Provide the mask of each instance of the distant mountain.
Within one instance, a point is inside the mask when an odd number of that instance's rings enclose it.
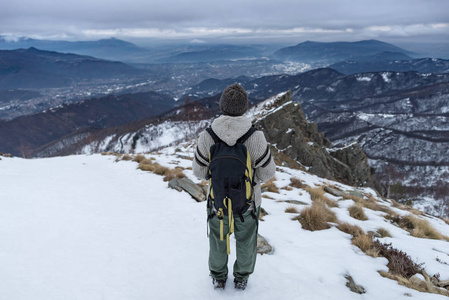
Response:
[[[293,90],[301,86],[308,86],[313,87],[332,82],[344,75],[337,71],[329,68],[321,68],[294,75],[278,75],[264,76],[256,79],[248,77],[240,77],[232,79],[216,80],[218,79],[207,79],[189,89],[189,93],[186,95],[196,98],[200,98],[205,97],[219,93],[223,91],[225,87],[233,83],[237,82],[244,86],[250,98],[253,98],[257,102],[265,99],[275,94],[288,90]]]
[[[375,40],[363,40],[365,41],[351,42],[329,42],[331,43],[309,41],[290,47],[283,48],[275,52],[273,56],[278,59],[290,61],[309,62],[315,62],[319,61],[329,63],[333,63],[345,60],[349,60],[356,57],[377,55],[384,52],[395,53],[401,53],[407,55],[415,55],[413,53],[388,43]]]
[[[192,50],[180,53],[160,60],[161,62],[172,63],[196,63],[218,61],[228,60],[245,59],[251,59],[258,58],[262,56],[263,51],[255,47],[244,46],[228,45],[214,45],[212,46],[206,46],[205,49]]]
[[[18,40],[12,41],[6,39],[0,36],[0,49],[5,50],[12,50],[22,48],[37,48],[43,50],[92,56],[104,59],[131,62],[146,62],[151,59],[152,54],[150,50],[136,46],[135,44],[125,41],[113,38],[94,41],[78,41],[74,42],[54,40],[41,40],[29,38],[19,38]]]
[[[389,59],[382,59],[383,57],[378,59],[369,61],[370,60],[358,60],[344,61],[328,66],[331,68],[335,69],[344,74],[352,74],[368,72],[388,71],[399,72],[415,71],[421,73],[449,73],[449,60],[430,58],[424,58],[408,60],[399,58],[393,59],[390,56]]]
[[[65,105],[40,113],[16,118],[10,121],[0,121],[0,152],[16,155],[29,155],[36,149],[55,140],[58,140],[65,136],[91,129],[95,129],[110,128],[143,119],[157,116],[173,108],[177,103],[172,98],[165,95],[154,92],[139,93],[122,95],[111,95],[100,98],[89,99],[78,103]]]
[[[28,49],[8,50],[0,50],[0,89],[29,88],[44,88],[69,86],[79,81],[85,80],[123,78],[129,76],[142,74],[142,71],[122,63],[98,59],[93,57],[39,50],[35,48]]]

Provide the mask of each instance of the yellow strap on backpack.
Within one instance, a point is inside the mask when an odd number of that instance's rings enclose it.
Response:
[[[220,240],[221,240],[225,239],[223,237],[223,215],[224,217],[223,209],[221,208],[217,211],[217,215],[220,222]]]
[[[227,248],[227,253],[229,256],[230,252],[230,236],[234,231],[234,219],[232,209],[232,203],[231,199],[227,197],[223,202],[225,206],[228,211],[229,229],[229,230],[226,236]]]

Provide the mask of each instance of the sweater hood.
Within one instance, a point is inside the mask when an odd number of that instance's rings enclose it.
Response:
[[[235,145],[238,139],[246,133],[250,129],[252,125],[251,120],[244,116],[234,116],[222,115],[213,121],[212,126],[211,124],[212,129],[219,138],[223,141],[230,146]]]

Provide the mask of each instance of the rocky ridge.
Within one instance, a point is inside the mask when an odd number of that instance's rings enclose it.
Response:
[[[257,105],[249,114],[254,118],[253,122],[255,127],[264,131],[267,141],[272,145],[272,151],[279,158],[284,155],[303,166],[310,172],[321,177],[340,181],[347,184],[357,186],[367,186],[378,188],[372,170],[369,166],[367,157],[361,148],[357,143],[353,143],[348,146],[337,148],[333,148],[331,142],[318,129],[315,123],[308,122],[302,110],[301,105],[292,101],[291,92],[289,91],[267,100]],[[283,164],[288,164],[288,160],[283,159]]]

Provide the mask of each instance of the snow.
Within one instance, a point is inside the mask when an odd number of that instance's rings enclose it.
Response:
[[[391,79],[389,76],[392,74],[388,72],[385,72],[381,74],[382,77],[384,81],[388,83],[389,81],[390,83]]]
[[[0,300],[58,299],[118,299],[271,299],[410,299],[405,293],[412,295],[412,299],[447,299],[442,296],[418,292],[399,285],[394,281],[381,277],[377,270],[388,270],[386,258],[371,258],[350,243],[350,236],[333,227],[327,230],[311,232],[302,229],[299,222],[290,220],[293,215],[284,212],[290,204],[278,200],[299,200],[308,205],[295,205],[300,209],[311,204],[310,195],[302,189],[282,190],[280,194],[266,193],[276,200],[264,199],[262,205],[268,214],[260,224],[260,232],[275,249],[272,255],[258,255],[255,272],[250,278],[248,288],[242,292],[236,292],[232,286],[232,276],[228,280],[228,287],[223,291],[214,291],[208,273],[205,203],[198,203],[185,193],[169,189],[161,176],[137,170],[137,163],[130,161],[115,162],[115,156],[79,155],[59,158],[24,160],[19,158],[1,158],[0,163],[0,266]],[[436,257],[449,263],[447,242],[414,238],[405,231],[384,220],[383,213],[366,209],[367,221],[354,220],[346,209],[353,204],[353,200],[339,200],[339,208],[332,208],[340,220],[359,225],[366,231],[385,226],[392,234],[393,238],[381,239],[406,252],[419,263],[423,262],[430,274],[440,273],[443,281],[448,279],[449,266],[437,262]],[[354,188],[324,179],[299,170],[278,167],[275,184],[280,188],[289,185],[291,177],[299,178],[308,185],[332,184],[347,192]],[[179,156],[174,148],[163,148],[159,154],[147,154],[163,165],[189,167],[192,162]],[[363,295],[354,294],[345,286],[347,273],[368,292]],[[432,225],[445,235],[449,235],[449,226],[439,219],[427,218]],[[182,155],[190,154],[193,145],[180,145]],[[235,242],[233,238],[229,268],[235,258]],[[183,171],[190,179],[198,181],[189,169]],[[366,188],[361,191],[375,195],[374,191]]]
[[[364,82],[369,82],[373,79],[370,77],[362,76],[358,77],[357,75],[356,80],[360,82],[366,81]]]

